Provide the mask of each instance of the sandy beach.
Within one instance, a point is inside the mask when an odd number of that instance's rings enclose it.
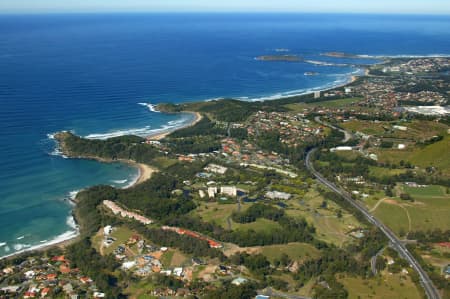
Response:
[[[146,164],[130,162],[133,164],[137,166],[139,170],[139,175],[136,181],[131,185],[126,188],[130,188],[142,183],[150,179],[153,174],[154,173],[158,171],[159,170]]]
[[[93,159],[105,163],[118,162],[127,163],[138,168],[139,172],[137,179],[131,184],[124,188],[131,188],[144,182],[150,179],[154,173],[158,172],[158,169],[149,165],[129,160],[114,160],[104,159],[96,157],[75,157],[73,158],[88,159]],[[49,249],[53,247],[58,247],[63,248],[77,241],[79,236],[78,230],[75,234],[64,239],[60,240],[55,240],[46,244],[44,244],[19,252],[17,252],[7,256],[0,257],[0,259],[13,257],[25,252],[26,251],[44,251]],[[193,126],[203,119],[202,113],[191,111],[185,111],[185,113],[190,113],[195,116],[193,120],[189,123],[183,126],[174,128],[148,136],[147,137],[148,140],[160,140],[164,138],[173,132],[181,129]],[[362,76],[352,76],[350,80],[346,83],[334,88],[345,86],[352,83]]]
[[[195,117],[193,121],[183,126],[175,128],[170,129],[166,131],[157,133],[156,134],[147,136],[147,139],[150,140],[159,140],[163,139],[171,133],[177,130],[193,126],[199,122],[203,117],[199,112],[185,111],[185,113],[190,113],[194,115]]]

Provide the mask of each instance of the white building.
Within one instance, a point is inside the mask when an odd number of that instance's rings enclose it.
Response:
[[[136,261],[127,261],[129,262],[125,262],[122,264],[122,268],[128,270],[134,267],[135,265],[136,267]]]
[[[220,188],[220,192],[221,194],[230,196],[235,197],[237,196],[237,190],[235,186],[224,186]]]
[[[104,227],[104,235],[107,236],[111,234],[113,229],[112,230],[112,226],[110,225],[108,225]]]
[[[231,282],[234,285],[239,286],[245,284],[248,280],[244,278],[240,277],[236,278]]]
[[[321,97],[321,92],[319,91],[315,91],[314,94],[314,98],[316,99]]]
[[[217,193],[218,192],[217,187],[209,187],[207,193],[208,191],[208,197],[210,198],[214,198]]]
[[[180,277],[183,275],[183,268],[179,267],[175,268],[174,267],[173,273],[175,276]]]
[[[210,163],[206,168],[205,166],[205,170],[211,172],[219,174],[223,174],[222,175],[226,172],[228,168],[215,164]]]
[[[353,149],[352,147],[348,146],[338,146],[340,147],[331,148],[330,150],[331,152],[340,151],[352,151]]]
[[[369,155],[369,158],[375,161],[378,161],[378,156],[377,155],[372,153],[372,154]]]
[[[268,191],[265,196],[270,199],[275,200],[275,199],[288,200],[290,199],[292,195],[288,193],[276,191]]]
[[[394,125],[393,128],[397,130],[403,131],[407,131],[408,128],[406,126],[402,126]]]

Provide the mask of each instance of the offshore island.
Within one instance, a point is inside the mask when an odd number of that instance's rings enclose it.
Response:
[[[95,186],[77,193],[74,215],[80,228],[80,235],[65,246],[54,246],[43,251],[23,253],[0,261],[0,296],[67,298],[74,295],[91,298],[159,298],[163,296],[198,298],[307,298],[351,298],[377,296],[388,298],[447,298],[450,293],[448,278],[450,274],[450,204],[450,168],[448,153],[450,147],[449,58],[416,58],[387,59],[382,63],[369,67],[366,73],[346,85],[319,92],[264,102],[248,102],[229,99],[179,104],[159,104],[157,110],[167,113],[195,112],[195,120],[183,128],[148,137],[125,136],[102,140],[84,139],[66,131],[55,135],[62,152],[69,157],[95,159],[105,162],[118,161],[140,165],[141,176],[136,184],[126,189],[118,189],[108,186]],[[260,60],[294,60],[293,56],[281,55]]]

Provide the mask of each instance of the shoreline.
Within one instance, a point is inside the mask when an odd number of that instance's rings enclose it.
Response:
[[[126,189],[134,187],[150,179],[153,174],[159,170],[147,164],[140,163],[130,160],[123,160],[121,159],[115,160],[106,159],[102,158],[85,156],[73,157],[64,151],[63,145],[60,142],[58,146],[62,156],[78,159],[88,159],[95,160],[102,163],[125,163],[137,168],[139,173],[134,181],[129,185],[122,188]],[[80,235],[79,229],[77,226],[74,231],[68,231],[60,236],[68,233],[68,237],[60,240],[57,240],[59,236],[56,236],[55,239],[43,244],[32,246],[29,248],[0,257],[0,260],[5,259],[9,259],[19,255],[34,251],[39,252],[45,251],[55,247],[64,248],[77,241]],[[194,126],[203,119],[203,115],[201,113],[194,111],[183,111],[180,113],[188,113],[194,115],[194,119],[191,121],[181,126],[156,132],[145,137],[147,140],[158,141],[163,139],[172,133],[178,130]],[[366,76],[365,72],[359,75],[353,74],[348,77],[347,82],[328,87],[320,91],[327,91],[346,86],[355,82],[358,78]],[[282,99],[288,97],[297,96],[295,95],[290,95],[288,96],[281,96],[272,100]],[[76,223],[77,221],[76,217],[73,212],[75,207],[73,207],[71,216]],[[301,95],[308,94],[315,91],[314,90],[310,90],[300,94]],[[76,204],[76,200],[75,199],[71,201]]]
[[[180,113],[186,113],[194,115],[194,119],[192,121],[181,126],[169,129],[163,131],[148,135],[146,138],[148,140],[158,141],[163,139],[172,133],[178,130],[194,126],[195,125],[200,121],[204,118],[203,117],[201,113],[193,111],[184,111]]]
[[[137,177],[134,182],[127,186],[123,187],[123,189],[128,189],[138,185],[150,179],[154,173],[158,172],[158,168],[152,167],[146,164],[133,162],[134,161],[128,161],[127,163],[136,167],[137,167],[139,172]]]
[[[80,236],[80,230],[76,220],[76,218],[72,209],[72,212],[68,218],[69,219],[74,221],[75,225],[72,230],[69,230],[61,234],[56,236],[55,238],[44,243],[33,245],[29,247],[20,250],[3,256],[0,256],[0,260],[9,259],[25,254],[36,252],[43,252],[56,247],[63,249],[77,241]]]

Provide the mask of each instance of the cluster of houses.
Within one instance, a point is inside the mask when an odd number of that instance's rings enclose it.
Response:
[[[180,235],[186,235],[191,237],[194,238],[202,240],[207,241],[207,242],[211,248],[222,248],[223,246],[222,244],[216,241],[202,235],[196,232],[181,228],[175,227],[166,226],[162,226],[162,230],[172,231]]]
[[[282,157],[276,152],[265,152],[257,149],[253,144],[246,140],[242,141],[242,144],[240,144],[235,140],[231,138],[227,138],[222,140],[222,147],[219,157],[223,158],[227,162],[233,162],[241,164],[241,166],[255,165],[278,166],[289,166],[290,161]]]
[[[114,252],[116,258],[122,262],[121,270],[133,272],[136,276],[145,277],[153,273],[161,273],[169,276],[171,275],[181,279],[182,278],[188,278],[191,276],[188,269],[186,270],[180,267],[176,267],[173,269],[164,269],[161,260],[164,254],[168,253],[169,248],[165,247],[160,247],[146,244],[145,240],[136,234],[132,234],[126,242],[126,243],[118,245]],[[114,229],[109,225],[104,228],[105,238],[111,238],[110,234]],[[192,232],[187,231],[185,234],[192,235]]]
[[[388,66],[384,67],[382,71],[385,73],[403,73],[407,74],[424,73],[432,73],[439,72],[441,69],[450,67],[450,59],[446,57],[436,58],[426,58],[414,59],[407,61],[407,62],[392,66]]]
[[[296,114],[277,112],[272,112],[258,111],[257,113],[250,117],[249,122],[250,123],[247,129],[249,135],[254,136],[275,130],[280,133],[280,142],[290,146],[299,146],[304,142],[316,137],[324,137],[324,132],[323,127],[312,122],[305,118],[303,114]]]
[[[50,258],[45,257],[37,258],[29,258],[18,265],[7,267],[0,271],[0,277],[7,284],[0,287],[0,298],[52,298],[64,293],[67,298],[74,299],[80,298],[79,294],[84,293],[88,293],[91,298],[104,298],[105,294],[99,291],[91,279],[83,274],[78,268],[71,268],[70,263],[63,255],[60,256],[54,256]],[[7,279],[14,276],[13,280]]]
[[[119,215],[124,218],[128,218],[133,219],[145,225],[147,225],[152,223],[154,222],[150,219],[135,212],[131,212],[118,206],[117,204],[113,202],[108,200],[103,200],[103,205],[110,209],[113,213],[115,215]]]
[[[382,72],[405,74],[409,76],[387,77],[367,77],[362,83],[355,86],[354,91],[357,95],[362,95],[365,99],[359,104],[365,106],[374,107],[391,110],[400,105],[408,104],[412,102],[417,103],[423,103],[423,105],[445,105],[449,96],[433,90],[424,90],[424,85],[432,83],[434,87],[438,87],[444,90],[450,89],[450,84],[444,80],[440,79],[433,79],[433,80],[418,76],[419,73],[433,72],[439,71],[440,68],[448,66],[449,59],[429,58],[431,59],[417,59],[393,66],[384,67]],[[418,89],[414,92],[409,92],[405,90],[413,90]]]

